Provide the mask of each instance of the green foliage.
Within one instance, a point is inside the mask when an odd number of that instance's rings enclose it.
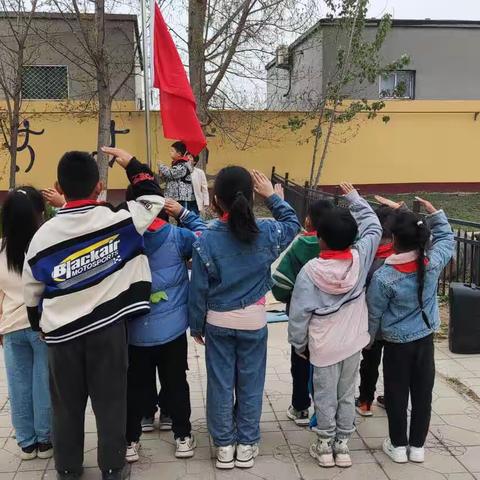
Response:
[[[332,132],[336,124],[347,124],[355,119],[358,114],[366,114],[368,119],[375,119],[386,104],[382,101],[368,101],[367,99],[353,100],[347,103],[347,99],[355,98],[357,91],[376,83],[379,77],[385,77],[391,72],[405,68],[411,61],[407,54],[385,64],[380,53],[392,23],[391,15],[385,15],[379,20],[373,39],[366,35],[366,28],[369,21],[366,17],[370,0],[325,0],[325,4],[330,11],[329,17],[338,29],[336,59],[334,71],[330,72],[326,87],[321,97],[315,102],[318,107],[315,111],[307,114],[305,119],[317,118],[317,127],[311,131],[315,140],[312,162],[310,183],[318,184],[327,153]],[[288,120],[286,128],[296,131],[306,124],[296,116]],[[396,86],[395,96],[404,97],[407,87],[403,81]],[[384,115],[381,120],[386,124],[391,119]],[[317,151],[321,149],[320,161],[317,166]],[[369,27],[369,34],[373,31]]]

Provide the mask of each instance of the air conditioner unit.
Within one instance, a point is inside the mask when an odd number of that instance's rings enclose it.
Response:
[[[276,53],[276,67],[282,69],[290,70],[291,66],[290,59],[290,54],[288,45],[281,45],[277,48]]]

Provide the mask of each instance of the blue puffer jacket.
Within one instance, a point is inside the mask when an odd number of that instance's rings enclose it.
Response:
[[[145,347],[159,345],[173,341],[185,332],[188,326],[188,299],[189,281],[186,261],[191,258],[193,245],[196,240],[196,236],[192,231],[174,226],[167,223],[154,231],[146,231],[145,236],[145,249],[152,274],[151,312],[129,322],[129,345]],[[192,218],[190,222],[198,232],[203,228],[203,222],[193,213],[189,212],[188,215]]]
[[[367,293],[367,300],[369,312],[369,333],[374,337],[380,328],[383,340],[394,343],[408,343],[426,337],[439,328],[440,321],[437,297],[437,290],[438,280],[444,268],[451,259],[454,251],[454,235],[452,229],[444,212],[441,210],[427,217],[427,222],[431,230],[432,238],[432,243],[427,255],[429,262],[426,267],[423,296],[424,310],[426,314],[430,328],[426,324],[423,318],[417,296],[418,285],[417,272],[409,273],[402,273],[386,263],[375,272]]]

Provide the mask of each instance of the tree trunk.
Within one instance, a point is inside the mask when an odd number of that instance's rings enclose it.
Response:
[[[17,148],[18,144],[18,133],[20,120],[21,98],[22,73],[24,58],[24,44],[20,42],[16,62],[15,78],[13,92],[13,106],[10,117],[10,138],[9,142],[10,146],[10,165],[9,186],[10,190],[16,187]]]
[[[109,159],[107,155],[103,154],[101,148],[104,146],[109,146],[111,141],[110,136],[111,108],[111,99],[108,87],[103,80],[98,84],[98,93],[99,111],[97,137],[97,159],[100,175],[100,179],[104,184],[105,191],[107,190],[108,184],[108,170],[109,168],[108,163]]]
[[[205,25],[207,13],[207,0],[189,0],[189,7],[188,47],[189,57],[189,77],[192,88],[197,104],[197,115],[204,130],[209,121],[208,110],[208,101],[206,89],[205,42]],[[200,163],[197,165],[205,169],[206,151],[203,151],[200,156]]]
[[[108,156],[102,153],[101,147],[110,145],[110,128],[112,99],[110,89],[110,80],[108,68],[108,62],[105,50],[105,4],[104,0],[97,0],[95,3],[95,38],[96,42],[95,46],[96,50],[95,54],[96,64],[97,90],[99,109],[97,147],[97,162],[99,167],[100,179],[104,184],[105,192],[105,196],[108,188]]]
[[[16,177],[17,155],[18,135],[19,125],[20,111],[20,105],[19,98],[15,98],[14,101],[12,116],[11,115],[9,130],[10,128],[9,142],[10,164],[9,185],[9,189],[12,189],[16,187]]]

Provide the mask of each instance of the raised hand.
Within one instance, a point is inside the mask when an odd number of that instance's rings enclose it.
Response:
[[[128,165],[133,157],[134,156],[124,150],[119,148],[109,147],[102,147],[102,151],[107,154],[113,157],[118,164],[124,168],[127,168]]]
[[[45,201],[50,205],[55,208],[61,208],[66,203],[65,199],[66,198],[54,189],[52,188],[47,188],[49,189],[42,190],[42,195]]]
[[[343,195],[347,195],[353,191],[355,190],[355,188],[352,184],[348,183],[341,183],[340,186],[341,192],[342,190]]]
[[[177,218],[180,216],[183,207],[176,201],[168,197],[165,201],[164,209],[167,214],[172,217]]]
[[[376,201],[382,205],[388,206],[389,207],[393,209],[397,209],[405,205],[405,202],[396,202],[392,200],[379,195],[375,195],[374,197]]]
[[[428,214],[432,214],[437,212],[438,210],[437,208],[433,206],[431,202],[428,201],[417,196],[415,198],[423,207]]]
[[[274,189],[275,192],[283,201],[285,197],[284,193],[284,189],[282,185],[280,184],[275,184]]]
[[[274,188],[270,180],[262,173],[258,171],[254,170],[251,172],[254,184],[254,189],[257,194],[264,198],[267,198],[274,194],[275,192]]]

